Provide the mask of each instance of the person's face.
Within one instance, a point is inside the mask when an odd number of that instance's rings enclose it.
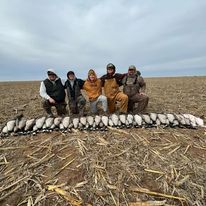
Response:
[[[70,74],[69,73],[69,78],[70,80],[74,80],[75,76],[76,75]]]
[[[56,79],[56,75],[54,74],[49,74],[48,76],[51,81],[54,81]]]
[[[135,70],[133,70],[129,69],[128,72],[129,75],[133,75],[135,72]]]
[[[89,75],[89,77],[90,81],[94,81],[95,80],[95,76],[96,75],[93,74]]]
[[[108,68],[107,71],[107,73],[111,75],[112,73],[113,75],[114,70],[112,68]]]

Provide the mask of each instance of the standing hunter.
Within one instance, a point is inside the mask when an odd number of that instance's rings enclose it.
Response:
[[[135,69],[137,68],[133,65],[129,66],[129,67],[127,75],[123,78],[122,82],[123,86],[123,91],[128,97],[128,112],[131,112],[140,113],[144,112],[147,106],[149,101],[149,97],[145,94],[146,86],[146,84],[140,72]],[[138,103],[138,105],[135,109],[135,103]]]
[[[65,88],[67,92],[69,108],[71,113],[74,114],[78,114],[82,116],[84,115],[84,111],[86,103],[86,101],[81,92],[82,87],[83,89],[84,81],[81,79],[76,78],[75,74],[73,71],[69,71],[67,74],[67,80],[65,83]]]
[[[56,107],[57,113],[60,116],[67,113],[66,112],[65,93],[65,92],[63,84],[61,80],[53,69],[49,69],[47,72],[48,78],[41,82],[40,89],[39,93],[42,98],[42,103],[43,107],[46,112],[48,116],[53,116],[53,114],[51,110],[52,106]]]
[[[123,74],[116,73],[115,74],[116,70],[115,66],[111,63],[109,63],[106,68],[107,70],[107,74],[106,74],[101,77],[102,85],[102,86],[104,89],[105,96],[107,97],[108,103],[108,108],[110,113],[114,113],[115,111],[115,105],[116,101],[120,102],[120,107],[119,112],[122,113],[127,113],[128,101],[128,97],[124,93],[120,91],[119,86],[123,85],[122,84],[122,80],[124,76]]]

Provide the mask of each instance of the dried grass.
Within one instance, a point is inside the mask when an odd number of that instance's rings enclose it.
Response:
[[[197,139],[190,139],[185,133],[180,133],[178,129],[156,130],[131,129],[129,130],[119,130],[104,132],[82,132],[67,134],[56,133],[52,136],[42,134],[36,137],[28,137],[28,142],[24,142],[21,149],[27,153],[21,156],[25,161],[16,160],[8,158],[15,148],[17,153],[19,149],[13,139],[8,139],[2,140],[2,148],[0,144],[0,150],[6,152],[0,160],[7,163],[1,165],[1,171],[2,177],[0,180],[0,201],[3,202],[10,196],[19,190],[23,195],[22,199],[18,203],[21,205],[48,205],[56,199],[61,202],[61,205],[81,205],[158,205],[195,205],[204,206],[206,200],[205,195],[206,185],[205,187],[206,178],[205,173],[206,169],[205,158],[205,150],[206,141],[204,137]],[[73,178],[72,174],[76,172],[83,174],[79,178]],[[193,156],[193,152],[199,152],[199,158],[194,160]],[[71,177],[73,179],[71,183],[67,177]],[[195,151],[197,146],[201,151]],[[50,169],[50,173],[46,173],[47,169]],[[161,138],[155,137],[161,134]],[[69,148],[73,148],[72,152]]]
[[[206,200],[205,194],[206,188],[206,131],[202,129],[195,130],[179,129],[139,129],[119,130],[115,128],[105,132],[81,132],[73,130],[73,133],[65,134],[55,132],[51,134],[39,134],[34,137],[29,136],[15,137],[0,140],[0,205],[37,206],[62,206],[78,204],[90,206],[117,205],[124,206],[181,205],[205,206]],[[174,112],[189,113],[199,116],[206,115],[205,98],[206,84],[205,77],[190,77],[186,78],[156,78],[146,79],[147,85],[147,93],[150,98],[148,112]],[[13,83],[0,83],[1,102],[0,107],[0,120],[2,124],[15,116],[17,112],[24,112],[25,116],[31,118],[43,113],[40,96],[38,96],[39,82],[15,82]],[[59,189],[51,191],[47,189],[50,184]]]

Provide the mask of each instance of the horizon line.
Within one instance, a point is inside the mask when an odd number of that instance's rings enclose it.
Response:
[[[177,78],[186,77],[184,78],[189,77],[206,77],[206,73],[205,75],[184,75],[168,76],[143,76],[144,79],[151,78]],[[33,79],[28,79],[30,80],[0,80],[1,83],[6,82],[22,82],[37,81],[41,81],[44,79],[39,80],[35,79],[37,80]],[[62,79],[64,78],[59,77]],[[79,78],[82,79],[84,78]]]

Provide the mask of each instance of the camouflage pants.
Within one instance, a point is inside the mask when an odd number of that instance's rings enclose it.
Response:
[[[69,108],[71,113],[74,114],[80,114],[78,113],[82,114],[84,113],[84,109],[86,104],[86,102],[85,98],[81,95],[76,99],[78,100],[69,100]]]
[[[48,115],[52,115],[52,113],[51,109],[53,105],[55,107],[57,111],[57,115],[62,116],[60,115],[66,114],[66,103],[64,102],[52,104],[46,99],[43,99],[42,101],[42,105],[44,109]]]
[[[147,106],[149,101],[149,97],[145,95],[142,95],[138,93],[134,95],[133,96],[128,98],[129,102],[128,100],[128,112],[131,112],[140,113],[144,112]],[[138,104],[136,108],[135,103],[139,103]]]

